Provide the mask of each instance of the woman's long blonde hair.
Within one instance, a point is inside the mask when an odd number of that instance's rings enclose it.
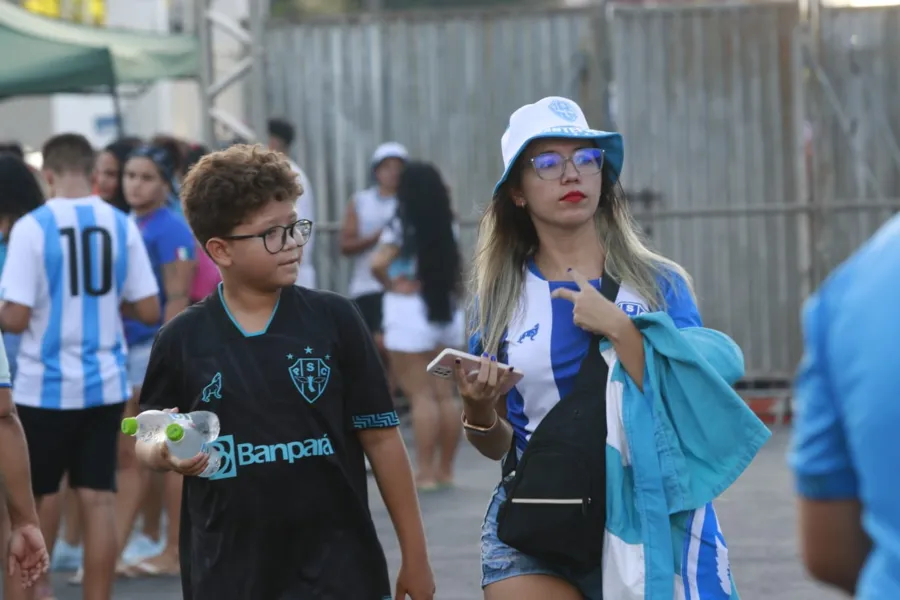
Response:
[[[472,294],[472,328],[480,335],[483,353],[497,354],[505,331],[516,314],[524,281],[526,262],[538,249],[538,236],[527,210],[515,206],[509,194],[509,186],[520,182],[522,171],[520,163],[512,170],[508,179],[486,208],[480,221],[470,285]],[[661,276],[673,284],[676,278],[682,278],[693,297],[691,277],[680,265],[650,250],[645,244],[641,233],[628,208],[621,186],[613,181],[611,173],[604,169],[601,199],[594,218],[599,237],[606,252],[604,271],[633,289],[648,301],[652,310],[665,309],[665,298],[659,282]]]

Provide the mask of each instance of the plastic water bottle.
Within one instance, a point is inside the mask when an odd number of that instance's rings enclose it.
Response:
[[[147,410],[134,417],[125,418],[122,422],[122,432],[128,435],[135,436],[142,441],[149,441],[154,439],[165,440],[165,430],[168,425],[175,423],[195,429],[209,441],[216,439],[221,431],[218,417],[214,413],[206,411],[197,411],[185,414],[164,412],[159,410]]]
[[[148,410],[141,413],[136,417],[130,417],[123,419],[121,426],[122,432],[130,436],[135,436],[140,441],[151,441],[154,439],[162,439],[164,432],[166,426],[172,422],[168,414],[159,410]]]
[[[165,430],[165,435],[170,455],[181,460],[190,459],[200,453],[206,453],[209,457],[207,467],[199,476],[205,478],[211,477],[218,471],[221,465],[221,456],[217,450],[208,443],[216,438],[211,438],[198,428],[184,423],[170,423]]]
[[[197,411],[185,414],[167,412],[156,410],[147,410],[134,417],[123,419],[122,431],[128,435],[136,436],[140,441],[165,441],[172,456],[179,459],[189,459],[204,451],[210,455],[208,466],[200,476],[209,477],[215,474],[221,465],[221,457],[217,451],[208,445],[219,436],[220,424],[216,414],[206,411]]]
[[[217,414],[207,411],[196,411],[184,414],[176,413],[166,413],[170,419],[170,423],[178,424],[187,428],[189,427],[195,430],[209,442],[214,440],[219,436],[220,430],[220,424]]]

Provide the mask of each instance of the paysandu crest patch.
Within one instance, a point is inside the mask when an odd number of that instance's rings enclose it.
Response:
[[[304,357],[296,359],[289,368],[291,379],[294,385],[302,397],[310,404],[315,403],[324,393],[330,380],[331,368],[323,358]],[[289,359],[294,358],[290,354]]]
[[[638,316],[647,312],[647,311],[640,303],[632,302],[620,302],[616,304],[630,317],[634,317]]]

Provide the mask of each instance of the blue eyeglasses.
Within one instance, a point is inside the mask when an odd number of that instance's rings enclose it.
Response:
[[[567,158],[554,151],[542,153],[532,158],[530,162],[537,176],[543,180],[551,180],[560,179],[565,172],[567,163],[571,162],[577,173],[581,175],[593,175],[601,172],[604,164],[605,152],[598,148],[582,148],[575,151],[571,157]]]

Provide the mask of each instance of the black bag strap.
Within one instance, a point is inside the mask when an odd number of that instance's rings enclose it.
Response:
[[[571,394],[582,392],[590,392],[593,388],[590,382],[592,378],[589,374],[594,372],[603,367],[604,360],[600,352],[600,343],[604,336],[597,334],[592,334],[587,353],[582,361],[572,389]],[[600,293],[611,302],[615,303],[620,287],[620,283],[610,276],[605,275],[601,278]],[[513,436],[510,449],[502,463],[502,477],[506,477],[516,469],[518,460],[515,436]]]

